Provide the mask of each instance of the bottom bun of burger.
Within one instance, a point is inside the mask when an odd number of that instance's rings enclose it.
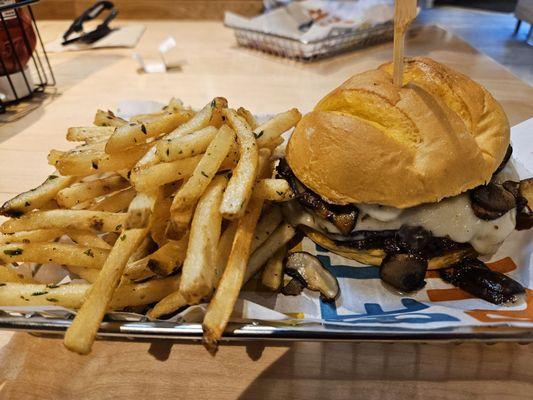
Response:
[[[311,240],[320,246],[337,254],[356,261],[362,264],[380,266],[387,253],[382,249],[356,249],[351,247],[340,245],[321,233],[308,227],[299,226]],[[428,259],[428,269],[433,270],[447,268],[465,258],[478,256],[476,252],[471,246],[462,249],[448,250],[442,255]]]

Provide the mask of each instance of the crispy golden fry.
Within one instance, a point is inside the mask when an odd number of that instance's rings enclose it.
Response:
[[[176,311],[180,308],[184,306],[188,305],[187,300],[183,297],[179,291],[175,291],[165,297],[161,300],[147,313],[147,317],[152,319],[156,319],[162,316],[170,314]]]
[[[204,334],[203,338],[204,344],[210,351],[215,351],[219,340],[229,320],[240,291],[245,273],[255,226],[259,217],[264,200],[260,199],[252,199],[249,203],[246,214],[239,220],[237,229],[228,261],[215,293],[209,305],[202,325]]]
[[[122,153],[110,155],[106,153],[102,150],[98,150],[73,154],[66,154],[60,157],[55,164],[59,172],[64,175],[82,176],[86,176],[99,173],[109,172],[132,168],[149,149],[152,144],[146,144],[133,147]]]
[[[163,139],[158,141],[156,153],[160,160],[166,162],[182,159],[194,156],[205,152],[207,148],[216,135],[218,131],[214,126],[208,126],[188,135],[172,139]]]
[[[114,193],[103,198],[90,207],[89,209],[94,211],[119,212],[126,210],[136,194],[135,188],[130,187],[130,188]]]
[[[100,272],[100,270],[98,269],[81,267],[77,266],[67,266],[67,269],[71,272],[77,275],[89,283],[93,283],[95,282]]]
[[[134,281],[144,280],[158,275],[164,277],[170,274],[180,267],[184,259],[188,241],[188,237],[185,237],[179,241],[169,241],[153,253],[143,258],[133,262],[129,261],[124,271],[124,277]]]
[[[151,192],[139,192],[130,204],[128,211],[128,216],[125,225],[126,229],[143,228],[148,226],[154,209],[156,200],[159,194],[159,191],[155,191]]]
[[[0,244],[25,243],[43,242],[52,241],[59,238],[65,234],[63,229],[39,229],[37,230],[25,231],[21,231],[12,233],[4,234],[0,234]]]
[[[255,186],[253,192],[253,197],[260,197],[266,200],[274,201],[278,202],[282,202],[290,200],[294,198],[294,194],[290,187],[289,183],[284,179],[261,179]]]
[[[217,287],[225,268],[229,257],[238,225],[238,221],[235,220],[230,223],[221,236],[218,244],[216,248],[216,252],[214,260],[215,272],[215,288]]]
[[[256,227],[251,247],[252,254],[274,231],[278,227],[281,222],[283,218],[280,208],[278,206],[274,206],[271,208],[262,215]]]
[[[281,136],[274,138],[261,146],[269,149],[272,151],[273,151],[279,147],[277,146],[279,146],[284,143],[284,140],[282,136]],[[279,156],[275,158],[280,158]]]
[[[106,153],[111,154],[120,153],[131,147],[146,143],[148,138],[156,137],[162,134],[168,133],[191,118],[193,113],[187,110],[180,110],[176,112],[166,112],[149,122],[143,123],[130,123],[117,128],[108,141],[105,148]]]
[[[100,141],[105,139],[109,137],[114,131],[116,127],[100,126],[96,126],[94,127],[70,127],[67,132],[66,139],[69,141],[84,141],[87,143],[92,143],[96,141]]]
[[[127,188],[130,184],[128,181],[119,175],[113,175],[108,177],[84,182],[81,182],[65,188],[59,191],[56,196],[56,200],[61,207],[67,208],[71,208],[85,201]]]
[[[129,263],[135,262],[148,256],[156,250],[156,246],[149,236],[147,235],[141,243],[135,250],[132,254],[128,260],[128,264]]]
[[[233,242],[227,263],[214,295],[210,302],[202,325],[204,334],[203,339],[204,344],[209,351],[214,352],[228,322],[239,294],[247,267],[247,263],[251,252],[251,247],[255,229],[264,203],[262,199],[253,198],[249,203],[244,216],[237,221],[237,226]],[[268,159],[271,152],[262,150],[259,155],[258,168],[258,178],[264,178],[268,172]]]
[[[180,292],[187,301],[192,304],[198,303],[202,299],[211,295],[215,283],[214,252],[220,236],[222,217],[219,211],[219,207],[227,180],[225,176],[217,176],[207,188],[198,202],[193,218],[187,251],[182,270],[182,276],[180,286]]]
[[[112,111],[97,110],[94,120],[94,125],[98,126],[111,127],[119,127],[127,124],[127,121],[121,118],[116,116]]]
[[[253,134],[244,120],[236,114],[234,110],[227,109],[223,111],[228,121],[236,131],[240,150],[240,157],[237,165],[234,170],[226,191],[224,195],[220,210],[224,218],[229,219],[239,218],[243,215],[250,197],[257,173],[258,157],[258,148]]]
[[[127,213],[113,213],[97,211],[81,210],[52,210],[48,211],[39,211],[33,212],[16,219],[11,219],[4,222],[0,227],[0,232],[5,233],[11,233],[19,231],[60,228],[67,229],[92,230],[107,232],[116,232],[120,231],[126,219]]]
[[[147,265],[149,269],[159,276],[164,277],[172,273],[183,264],[186,254],[189,238],[187,234],[183,238],[178,241],[169,241],[155,252],[148,256],[148,261]]]
[[[172,162],[156,164],[144,169],[138,169],[133,171],[131,175],[131,180],[133,184],[138,191],[150,191],[160,186],[180,180],[191,176],[198,163],[202,159],[203,155],[199,155],[187,159],[177,160]],[[238,153],[232,149],[227,156],[221,165],[219,171],[227,170],[232,168],[236,165],[238,158]]]
[[[3,215],[11,217],[17,217],[28,212],[41,207],[54,198],[59,191],[73,183],[77,179],[72,176],[61,176],[56,172],[51,175],[38,187],[18,195],[4,203],[0,210],[0,215]]]
[[[206,127],[211,124],[218,128],[221,124],[221,117],[220,113],[222,109],[227,107],[227,100],[218,96],[210,102],[188,121],[181,125],[162,139],[173,139],[187,135]]]
[[[94,199],[90,199],[74,205],[69,208],[69,209],[74,210],[85,210],[90,208],[95,202],[95,200]]]
[[[160,247],[164,245],[168,240],[165,233],[170,219],[170,208],[172,201],[172,197],[165,191],[170,188],[172,194],[175,189],[176,185],[168,185],[159,192],[159,196],[155,204],[152,216],[150,235],[155,242]]]
[[[277,137],[297,124],[301,118],[301,113],[295,108],[288,111],[278,114],[268,121],[256,128],[253,132],[259,146],[259,147],[263,147]]]
[[[138,229],[124,230],[115,244],[106,260],[98,277],[91,287],[84,302],[75,318],[65,334],[64,343],[67,348],[80,354],[86,354],[90,352],[93,343],[102,320],[109,306],[114,293],[118,285],[127,262],[129,258],[138,246],[147,235],[148,229]]]
[[[162,110],[157,112],[146,114],[139,114],[134,116],[130,118],[130,122],[140,122],[138,123],[148,122],[152,121],[154,118],[158,118],[166,112],[176,112],[184,109],[183,103],[178,99],[172,98],[168,104],[162,108]]]
[[[191,222],[196,208],[191,208],[181,211],[175,211],[170,213],[171,219],[171,224],[167,227],[167,231],[165,233],[168,238],[174,239],[181,238],[190,227]]]
[[[156,154],[156,144],[147,151],[145,155],[141,157],[139,161],[135,164],[131,171],[132,176],[133,175],[141,171],[159,163],[159,159]]]
[[[223,125],[209,145],[206,152],[196,166],[192,174],[189,178],[179,189],[174,198],[171,208],[171,213],[178,211],[184,211],[192,208],[216,174],[231,148],[232,143],[234,142],[235,134],[227,125]]]
[[[284,245],[279,248],[268,260],[263,271],[262,278],[262,284],[269,289],[273,291],[278,291],[280,288],[283,281],[283,262],[287,252],[286,246]]]
[[[109,250],[112,246],[107,243],[107,242],[91,231],[75,230],[67,230],[63,232],[69,237],[76,243],[83,246],[94,247]]]
[[[40,242],[42,243],[15,244],[0,246],[0,263],[4,264],[18,262],[52,263],[79,266],[91,268],[101,268],[110,251],[104,249],[64,243],[50,243]]]
[[[295,234],[295,229],[290,225],[286,223],[282,223],[252,255],[250,258],[243,282],[246,282],[257,273],[260,269],[275,252],[289,241]]]
[[[0,283],[9,283],[7,282],[14,283],[35,283],[34,279],[26,277],[21,273],[17,272],[17,270],[0,264]]]
[[[256,119],[250,111],[242,107],[239,107],[238,111],[237,109],[237,114],[243,118],[245,120],[252,130],[257,128],[259,125]]]
[[[0,305],[5,306],[29,306],[52,305],[60,306],[72,309],[77,309],[81,307],[84,299],[91,285],[87,284],[47,285],[43,284],[9,283],[0,287]],[[150,304],[155,302],[175,291],[179,285],[179,277],[173,276],[163,279],[156,279],[138,284],[128,284],[119,286],[114,293],[109,305],[109,309],[119,309],[129,306],[136,306]]]

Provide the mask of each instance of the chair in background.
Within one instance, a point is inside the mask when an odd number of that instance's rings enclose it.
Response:
[[[515,30],[513,36],[517,34],[520,28],[522,21],[525,21],[530,24],[530,29],[528,34],[526,38],[526,42],[530,40],[533,33],[533,0],[518,0],[518,2],[514,13],[517,19]]]

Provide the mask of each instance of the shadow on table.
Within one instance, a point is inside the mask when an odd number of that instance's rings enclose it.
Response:
[[[46,107],[65,92],[99,71],[122,60],[126,56],[113,54],[106,54],[90,52],[85,52],[68,59],[60,63],[54,63],[53,69],[57,82],[56,87],[49,90],[49,94],[40,103],[40,104],[21,118],[13,118],[13,122],[8,122],[4,124],[0,123],[0,143],[19,133],[40,120],[46,111]]]
[[[473,396],[494,395],[495,385],[488,382],[504,381],[500,392],[519,396],[521,390],[527,389],[529,394],[533,380],[533,371],[527,368],[530,363],[530,353],[524,345],[502,343],[494,345],[476,343],[468,344],[415,344],[349,343],[294,343],[288,352],[258,376],[250,386],[241,394],[240,399],[258,399],[303,398],[307,400],[318,399],[345,399],[363,398],[367,399],[402,398],[473,398]],[[524,391],[524,399],[528,396]]]

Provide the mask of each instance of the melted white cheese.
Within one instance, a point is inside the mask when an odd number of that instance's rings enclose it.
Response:
[[[499,218],[492,220],[483,220],[474,215],[468,195],[464,193],[457,196],[445,199],[437,203],[426,204],[406,209],[400,209],[375,205],[356,204],[360,211],[354,232],[363,230],[378,231],[383,230],[398,229],[403,225],[420,226],[429,231],[436,237],[448,237],[452,240],[459,243],[470,243],[479,254],[493,254],[516,227],[516,209],[511,210]],[[286,205],[286,216],[291,223],[305,225],[322,232],[336,240],[349,240],[349,237],[343,236],[334,225],[299,206],[300,205],[293,201]],[[505,180],[510,179],[516,180],[517,176],[512,165],[508,165],[500,175],[505,175]],[[504,177],[499,176],[495,179],[499,181]]]

